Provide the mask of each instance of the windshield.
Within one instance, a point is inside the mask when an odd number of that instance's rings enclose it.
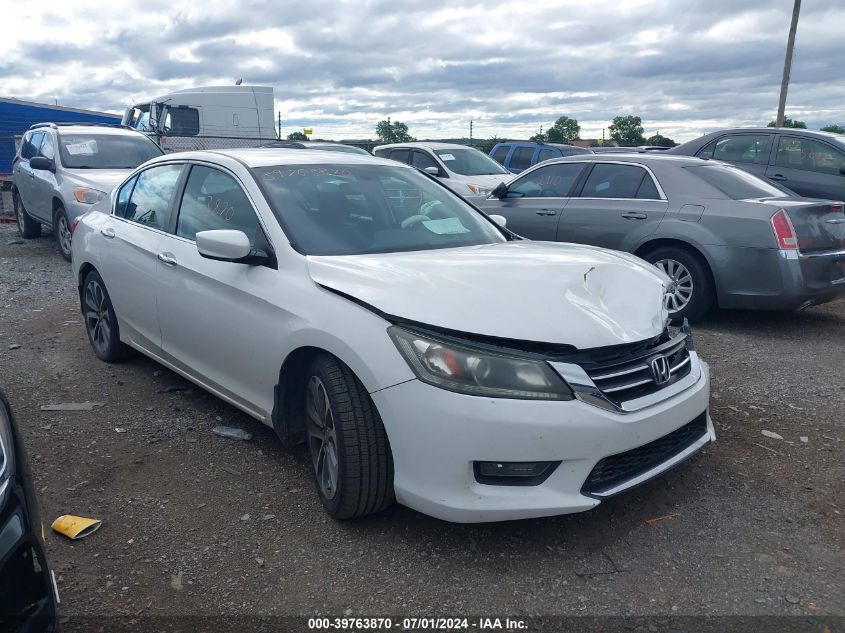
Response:
[[[124,117],[123,124],[133,128],[139,131],[146,132],[150,131],[149,118],[150,118],[149,103],[131,108]]]
[[[91,169],[133,169],[139,165],[164,153],[156,144],[144,136],[132,134],[61,134],[59,144],[62,163],[66,168]]]
[[[731,199],[736,200],[752,199],[770,197],[783,197],[793,195],[789,192],[785,191],[754,175],[737,168],[725,165],[713,165],[687,167],[689,171],[698,177],[717,189]]]
[[[449,170],[457,174],[470,176],[479,175],[486,175],[511,174],[504,167],[485,154],[473,148],[460,148],[445,150],[434,150]]]
[[[347,255],[436,249],[504,242],[506,238],[493,224],[461,198],[416,170],[397,166],[321,164],[264,167],[251,170],[295,249],[306,255]]]

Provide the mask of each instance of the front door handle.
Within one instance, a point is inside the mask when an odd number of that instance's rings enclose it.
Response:
[[[177,266],[177,261],[175,257],[172,253],[166,252],[158,253],[157,258],[165,264],[169,266]]]
[[[780,182],[781,181],[786,181],[787,179],[786,177],[781,174],[774,174],[770,176],[769,175],[769,179]]]
[[[111,239],[115,237],[115,233],[113,229],[111,228],[104,228],[100,230],[101,235],[109,239]]]
[[[621,214],[621,217],[628,219],[647,219],[647,214],[639,212],[626,212]]]
[[[557,210],[551,209],[546,208],[544,209],[540,209],[535,211],[536,215],[547,216],[553,216],[557,214]]]

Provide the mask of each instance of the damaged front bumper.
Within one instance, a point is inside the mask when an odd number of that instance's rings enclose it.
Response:
[[[672,383],[654,393],[641,395],[646,384],[638,384],[641,362],[659,356],[653,347],[624,357],[620,370],[610,371],[600,363],[569,363],[583,372],[573,401],[532,401],[470,396],[447,391],[413,380],[372,394],[389,436],[395,464],[394,485],[398,501],[429,515],[450,521],[477,522],[528,518],[584,511],[595,507],[602,499],[636,486],[679,464],[716,438],[707,410],[709,402],[709,368],[688,345],[686,335],[660,342],[659,349],[684,358],[684,376],[670,377]],[[479,481],[477,463],[549,463],[552,471],[535,485],[492,485]],[[624,389],[602,392],[595,383],[604,381]],[[557,361],[549,363],[568,381],[573,379]],[[631,400],[617,399],[612,394],[632,395]]]

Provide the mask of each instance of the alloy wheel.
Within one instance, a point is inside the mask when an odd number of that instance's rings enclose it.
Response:
[[[69,255],[71,251],[71,246],[72,234],[67,219],[63,213],[59,215],[57,226],[60,247],[65,255]]]
[[[318,484],[323,495],[328,499],[333,499],[337,493],[339,468],[336,430],[333,410],[324,385],[320,378],[312,375],[307,385],[305,409],[307,418],[306,423],[309,448]]]
[[[106,353],[111,340],[112,325],[109,313],[108,302],[104,289],[97,280],[90,280],[86,286],[84,295],[85,309],[85,323],[93,346],[101,353]]]
[[[655,262],[654,265],[659,268],[668,276],[673,280],[673,284],[666,296],[666,307],[671,315],[682,310],[688,305],[693,296],[694,288],[692,276],[688,269],[679,261],[671,259],[662,259]]]

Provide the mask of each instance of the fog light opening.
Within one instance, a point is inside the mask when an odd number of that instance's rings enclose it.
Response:
[[[534,486],[543,483],[554,471],[561,462],[557,461],[529,462],[477,461],[472,463],[476,481],[480,484],[506,486]]]

